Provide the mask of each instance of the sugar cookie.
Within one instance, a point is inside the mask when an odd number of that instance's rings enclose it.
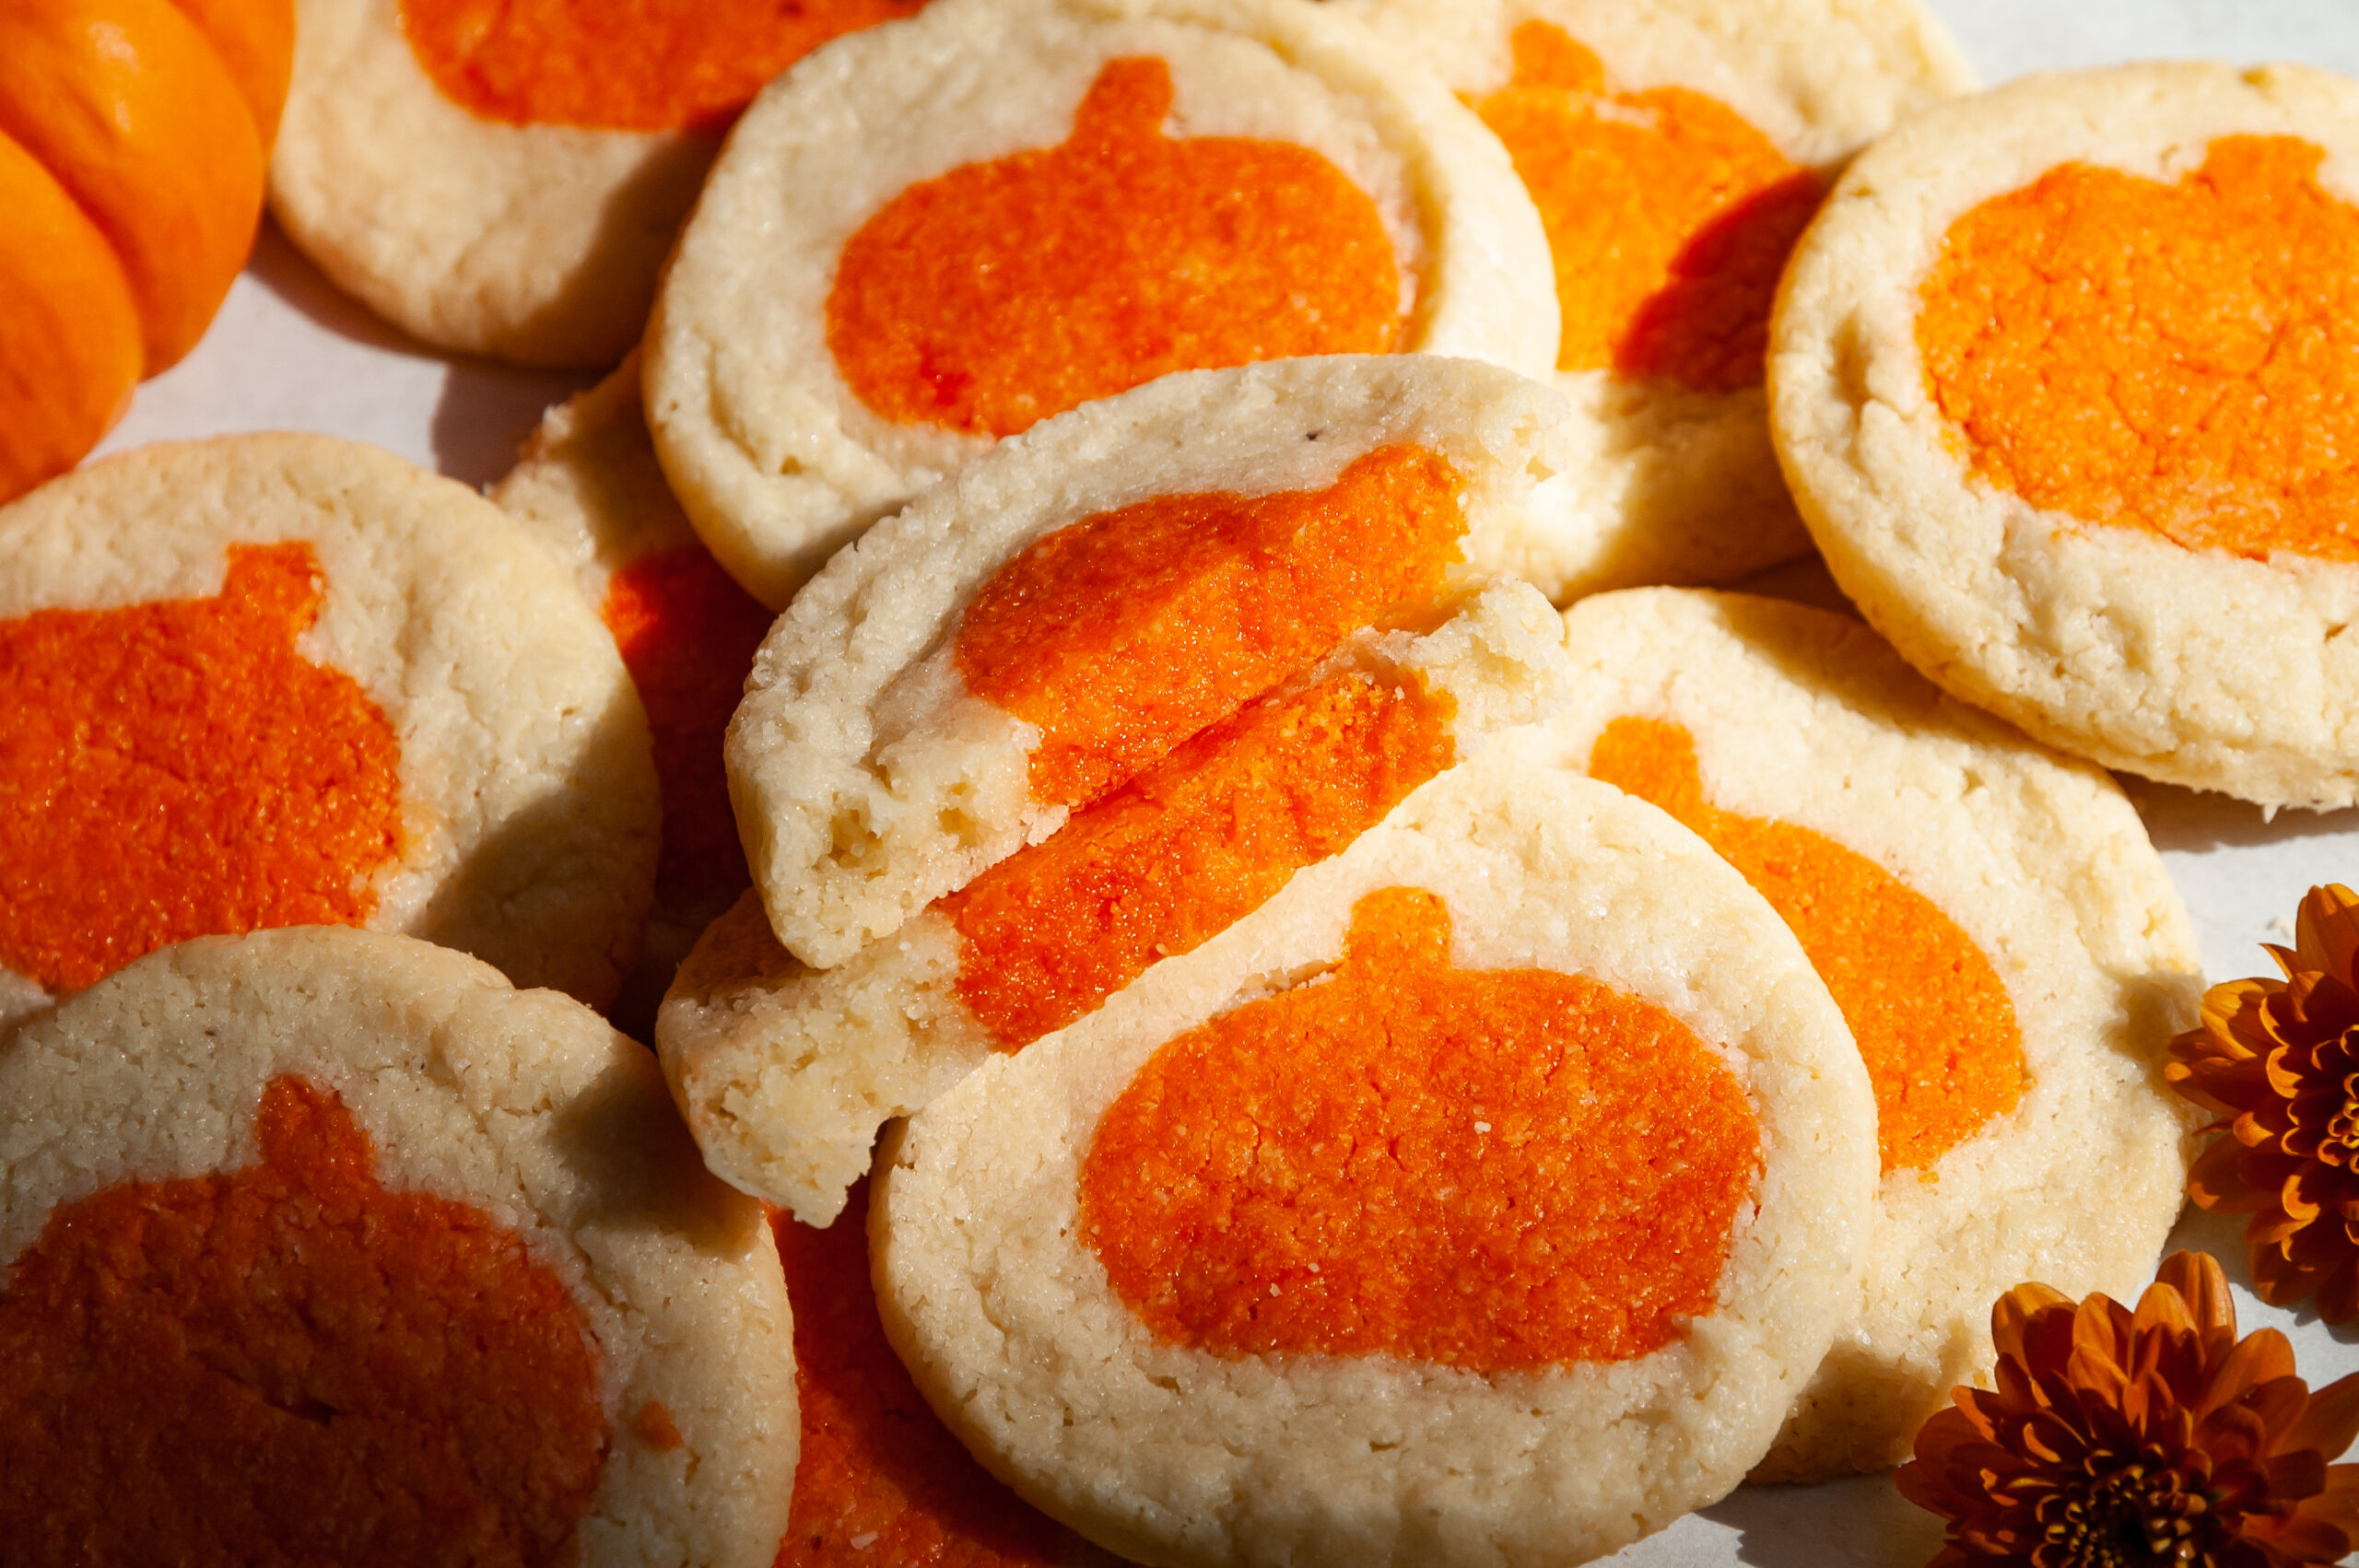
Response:
[[[1769,446],[1761,377],[1770,303],[1783,262],[1842,163],[1899,119],[1975,85],[1961,53],[1917,0],[1343,0],[1343,5],[1439,72],[1506,145],[1548,228],[1563,324],[1555,357],[1555,383],[1576,404],[1579,459],[1543,493],[1546,544],[1532,579],[1561,603],[1588,591],[1651,582],[1729,582],[1810,549]]]
[[[536,365],[612,365],[637,341],[654,294],[659,268],[735,113],[769,78],[833,35],[912,14],[924,0],[803,0],[788,8],[762,0],[659,0],[621,9],[573,0],[534,0],[486,9],[466,0],[299,0],[295,73],[270,182],[273,210],[291,237],[341,287],[402,329],[437,346]]]
[[[1096,1014],[1015,1057],[992,1061],[912,1118],[882,1149],[871,1229],[884,1322],[936,1411],[1025,1494],[1109,1548],[1160,1562],[1567,1563],[1606,1553],[1727,1492],[1760,1456],[1842,1317],[1864,1240],[1874,1162],[1868,1083],[1831,1002],[1774,914],[1727,866],[1661,813],[1565,774],[1533,773],[1501,747],[1457,770],[1203,949],[1161,965]]]
[[[1407,350],[1471,357],[1543,375],[1555,312],[1538,220],[1498,146],[1441,87],[1327,8],[1299,0],[939,0],[913,20],[842,41],[817,68],[781,78],[745,115],[684,233],[648,331],[647,406],[665,470],[712,550],[756,595],[777,606],[838,547],[1004,437],[1060,412],[1173,372],[1309,354]]]
[[[2025,1279],[2127,1297],[2150,1275],[2181,1205],[2191,1108],[2160,1080],[2167,1038],[2191,1023],[2201,974],[2188,918],[2135,811],[2111,780],[1941,695],[1854,618],[1768,599],[1642,589],[1586,599],[1566,614],[1577,696],[1532,743],[1532,761],[1591,774],[1667,809],[1737,866],[1790,924],[1847,1017],[1876,1092],[1882,1170],[1861,1304],[1763,1466],[1765,1479],[1804,1480],[1895,1464],[1954,1386],[1989,1377],[1989,1303]]]
[[[1493,731],[1538,721],[1564,702],[1566,672],[1555,614],[1529,584],[1486,587],[1426,635],[1362,633],[1312,669],[1206,729],[1071,817],[1052,836],[1000,861],[831,970],[809,972],[785,956],[750,896],[708,931],[660,1012],[656,1040],[676,1098],[716,1174],[809,1220],[824,1223],[867,1165],[878,1127],[929,1102],[995,1053],[1016,1050],[1089,1012],[1163,958],[1191,950],[1267,899],[1301,869],[1336,853],[1424,783],[1485,746]]]
[[[404,932],[476,954],[524,986],[552,986],[603,1005],[633,957],[654,871],[657,805],[646,721],[614,645],[545,551],[478,496],[372,448],[316,436],[251,435],[149,448],[80,469],[0,510],[0,792],[15,802],[0,817],[0,969],[19,983],[12,1012],[88,985],[146,951],[195,935],[323,921]]]
[[[1793,260],[1773,329],[1772,415],[1782,462],[1829,568],[1861,610],[1911,663],[1958,696],[1998,712],[2048,743],[2107,766],[2271,805],[2341,806],[2359,799],[2359,533],[2353,531],[2359,375],[2349,340],[2358,315],[2359,85],[2302,66],[2233,69],[2190,62],[2032,77],[1913,120],[1853,165]]]
[[[1054,831],[1068,813],[1400,605],[1427,600],[1466,567],[1513,574],[1532,487],[1553,469],[1565,410],[1548,389],[1485,366],[1413,356],[1296,360],[1172,378],[1053,420],[1002,446],[844,552],[801,593],[765,642],[730,733],[728,761],[740,828],[773,929],[804,963],[830,967],[997,860]]]
[[[769,1568],[784,1529],[797,1442],[789,1310],[772,1236],[758,1208],[705,1176],[667,1106],[653,1061],[578,1003],[548,991],[518,992],[487,965],[414,940],[328,927],[200,940],[149,955],[18,1028],[0,1055],[0,1530],[12,1563],[499,1561],[522,1563]]]
[[[728,797],[721,746],[753,657],[773,617],[733,581],[702,546],[663,481],[640,410],[636,356],[596,387],[550,410],[511,471],[489,491],[490,498],[557,551],[613,634],[648,714],[663,809],[662,846],[644,942],[610,1014],[626,1030],[651,1040],[655,1010],[676,967],[701,931],[750,884]]]

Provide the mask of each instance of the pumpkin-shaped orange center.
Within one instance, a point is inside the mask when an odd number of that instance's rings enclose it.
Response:
[[[401,0],[402,27],[419,66],[445,97],[479,118],[516,124],[557,124],[633,131],[715,128],[734,116],[770,78],[832,37],[916,13],[922,0]]]
[[[1867,858],[1806,827],[1721,811],[1707,802],[1693,738],[1684,727],[1663,720],[1625,717],[1609,723],[1595,743],[1588,766],[1592,776],[1660,806],[1707,841],[1764,895],[1791,929],[1847,1020],[1866,1065],[1877,1104],[1882,1170],[1921,1170],[2018,1104],[2028,1075],[2011,998],[1982,949],[1939,906]]]
[[[1784,262],[1824,195],[1817,177],[1793,164],[1743,118],[1708,95],[1679,88],[1613,92],[1598,57],[1551,23],[1531,19],[1511,34],[1515,73],[1508,85],[1478,101],[1477,111],[1506,146],[1543,218],[1554,258],[1563,322],[1558,369],[1670,378],[1704,391],[1726,391],[1759,383],[1764,377],[1767,317]]]
[[[645,708],[652,738],[663,810],[663,833],[656,887],[659,901],[670,905],[720,900],[751,884],[728,794],[722,744],[754,657],[771,623],[771,614],[734,581],[701,545],[690,544],[644,555],[614,573],[601,610]]]
[[[1256,703],[1191,738],[1156,765],[1077,814],[1050,838],[996,865],[940,904],[961,935],[957,994],[1003,1047],[1015,1049],[1089,1012],[1163,957],[1190,952],[1266,901],[1299,870],[1341,851],[1409,792],[1454,761],[1450,697],[1427,692],[1414,675],[1395,680],[1354,671]]]
[[[1082,1164],[1080,1227],[1120,1295],[1159,1338],[1228,1356],[1295,1352],[1399,1357],[1484,1372],[1637,1357],[1682,1338],[1687,1319],[1713,1312],[1735,1222],[1761,1167],[1760,1130],[1743,1091],[1720,1056],[1665,1010],[1589,978],[1539,969],[1467,970],[1452,965],[1448,910],[1431,892],[1396,887],[1367,895],[1356,907],[1343,965],[1325,978],[1236,1009],[1162,1046],[1104,1115]]]
[[[1379,448],[1353,462],[1331,486],[1247,497],[1225,492],[1167,496],[1086,518],[1033,542],[992,577],[969,601],[956,638],[955,659],[968,690],[1042,730],[1028,764],[1032,793],[1042,801],[1078,806],[1108,791],[1195,732],[1234,712],[1394,606],[1437,594],[1466,530],[1458,471],[1439,454],[1409,445]]]
[[[1168,64],[1150,57],[1109,61],[1088,91],[1064,145],[964,167],[906,189],[863,225],[844,248],[826,310],[828,348],[852,393],[885,418],[1003,438],[1055,414],[1173,372],[1302,355],[1386,352],[1397,345],[1403,325],[1399,265],[1374,202],[1320,154],[1291,143],[1227,137],[1169,138],[1162,129],[1174,95]]]
[[[191,1179],[124,1183],[56,1210],[34,1245],[10,1265],[0,1297],[0,1534],[11,1564],[178,1563],[206,1568],[264,1562],[554,1564],[565,1561],[599,1478],[608,1443],[595,1344],[569,1292],[511,1232],[471,1205],[379,1185],[371,1142],[334,1092],[283,1075],[261,1095],[258,1164]]]
[[[2321,148],[2295,138],[2235,136],[2213,142],[2202,165],[2172,185],[2084,164],[2061,165],[2027,187],[1981,204],[1953,224],[1923,284],[1916,335],[1929,389],[1976,476],[2039,506],[2090,522],[2140,527],[2182,545],[2259,556],[2276,549],[2342,562],[2359,561],[2359,211],[2318,183]]]
[[[872,1285],[866,1231],[867,1198],[865,1182],[853,1186],[842,1214],[824,1232],[802,1225],[780,1211],[772,1217],[792,1306],[802,1436],[790,1526],[775,1568],[878,1568],[901,1564],[962,1568],[1054,1568],[1073,1559],[1075,1539],[998,1482],[953,1438],[924,1401],[885,1335]]]
[[[311,545],[232,546],[220,596],[98,611],[49,610],[0,623],[0,965],[54,990],[83,988],[150,950],[200,935],[311,923],[363,924],[376,907],[370,876],[397,860],[403,844],[397,741],[390,722],[349,675],[302,659],[294,644],[316,615],[322,590]]]

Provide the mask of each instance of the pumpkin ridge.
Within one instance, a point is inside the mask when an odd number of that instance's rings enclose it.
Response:
[[[0,209],[10,213],[9,245],[0,245],[0,298],[11,302],[0,315],[0,501],[70,468],[121,417],[142,371],[143,349],[135,301],[117,254],[84,206],[20,141],[0,131]]]
[[[45,0],[44,5],[0,7],[0,135],[12,146],[6,183],[42,212],[12,201],[0,272],[11,320],[0,326],[0,423],[31,427],[0,445],[0,501],[73,465],[114,422],[137,380],[171,366],[203,335],[250,252],[262,213],[268,147],[292,63],[291,0]],[[110,306],[116,294],[135,322],[136,357],[121,351],[122,313]],[[73,341],[86,321],[93,322],[91,345]],[[28,170],[37,168],[56,191],[45,193]]]

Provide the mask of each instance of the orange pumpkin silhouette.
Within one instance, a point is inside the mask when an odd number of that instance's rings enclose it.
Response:
[[[917,13],[925,0],[653,0],[620,7],[603,0],[401,0],[401,29],[422,69],[444,96],[480,118],[517,124],[562,124],[621,130],[718,129],[737,113],[770,78],[832,37]]]
[[[1824,196],[1821,185],[1733,111],[1704,94],[1672,87],[1624,94],[1609,90],[1599,57],[1550,23],[1532,19],[1510,35],[1515,72],[1508,85],[1479,101],[1477,111],[1505,145],[1543,217],[1554,258],[1563,323],[1558,369],[1672,378],[1702,390],[1727,391],[1763,380],[1768,315],[1784,262]]]
[[[1027,770],[1035,797],[1074,806],[1097,799],[1205,726],[1225,718],[1393,607],[1437,595],[1466,530],[1458,469],[1437,452],[1406,444],[1377,448],[1352,462],[1332,486],[1246,497],[1227,491],[1168,495],[1087,517],[1032,542],[975,591],[961,617],[954,658],[969,692],[1041,728]]]
[[[257,1120],[259,1164],[189,1179],[124,1183],[54,1211],[38,1240],[9,1266],[0,1303],[0,1527],[10,1562],[335,1562],[355,1567],[455,1562],[542,1564],[564,1561],[600,1476],[607,1443],[596,1347],[567,1287],[528,1254],[522,1238],[473,1207],[420,1192],[388,1192],[376,1179],[373,1145],[335,1093],[285,1075],[265,1086]]]
[[[827,345],[847,384],[864,404],[886,418],[1003,438],[1057,413],[1169,373],[1302,355],[1391,350],[1402,333],[1399,266],[1373,201],[1322,156],[1295,144],[1227,137],[1168,138],[1161,129],[1173,99],[1168,65],[1153,57],[1109,61],[1081,102],[1071,138],[1061,146],[968,166],[908,188],[863,225],[845,247],[827,307]]]
[[[772,614],[734,582],[700,544],[651,552],[628,564],[611,577],[601,611],[647,710],[662,800],[663,829],[656,888],[658,902],[672,906],[724,901],[751,883],[730,802],[722,755],[723,738],[757,650],[772,624]]]
[[[1719,811],[1706,801],[1693,736],[1683,726],[1657,720],[1619,718],[1596,741],[1588,767],[1592,776],[1657,805],[1701,837],[1769,901],[1793,931],[1849,1024],[1868,1071],[1877,1104],[1883,1170],[1921,1169],[2019,1102],[2025,1078],[2020,1032],[2011,999],[1981,948],[1938,906],[1865,857],[1805,827]]]
[[[1057,833],[992,867],[935,906],[956,924],[960,939],[957,994],[1003,1048],[1016,1049],[1094,1010],[1163,957],[1191,952],[1271,898],[1299,870],[1342,851],[1410,792],[1455,761],[1451,697],[1429,693],[1414,675],[1397,680],[1350,671],[1298,691],[1263,698],[1184,741],[1162,760],[1075,814]]]
[[[958,1568],[1056,1568],[1072,1559],[1077,1542],[1064,1528],[1035,1511],[981,1468],[930,1410],[885,1335],[871,1281],[867,1232],[867,1191],[865,1180],[852,1187],[843,1213],[825,1231],[804,1226],[778,1211],[773,1224],[795,1315],[795,1352],[802,1436],[790,1526],[775,1568],[832,1568],[840,1564],[957,1564]]]
[[[2202,166],[2171,185],[2083,164],[2060,166],[2028,187],[1985,203],[1953,223],[1923,286],[1916,333],[1929,389],[1979,477],[2034,503],[2093,522],[2140,526],[2189,548],[2218,548],[2255,556],[2281,549],[2342,562],[2359,561],[2359,211],[2317,183],[2321,148],[2293,137],[2227,137],[2212,143]]]
[[[232,547],[220,596],[98,611],[51,610],[0,623],[0,965],[53,989],[81,989],[151,950],[195,936],[308,923],[363,924],[376,906],[368,878],[400,855],[399,744],[388,720],[350,676],[304,661],[294,643],[318,614],[319,568],[308,544]]]
[[[1355,907],[1342,965],[1326,979],[1238,1007],[1165,1044],[1108,1109],[1082,1164],[1081,1229],[1123,1299],[1160,1338],[1222,1354],[1386,1354],[1480,1372],[1636,1357],[1681,1337],[1687,1318],[1712,1311],[1736,1213],[1760,1166],[1760,1130],[1743,1093],[1721,1059],[1672,1013],[1589,978],[1541,969],[1460,970],[1449,964],[1450,917],[1435,894],[1400,886],[1367,895]]]

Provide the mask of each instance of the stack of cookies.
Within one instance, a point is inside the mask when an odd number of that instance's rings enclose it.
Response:
[[[2031,80],[1978,97],[1954,48],[1910,0],[883,0],[630,7],[626,39],[564,5],[307,0],[271,188],[279,221],[341,286],[430,344],[529,363],[615,369],[548,417],[488,498],[350,442],[262,434],[142,451],[82,469],[0,510],[0,1558],[11,1562],[1569,1563],[1605,1555],[1731,1491],[1888,1468],[1954,1387],[1990,1379],[1989,1303],[2019,1281],[2134,1296],[2179,1210],[2196,1112],[2161,1075],[2201,987],[2188,918],[2111,766],[2279,807],[2359,800],[2358,576],[2345,499],[2352,269],[2294,264],[2359,236],[2359,89],[2316,72],[2162,65]],[[1724,590],[1816,549],[1858,616]]]

